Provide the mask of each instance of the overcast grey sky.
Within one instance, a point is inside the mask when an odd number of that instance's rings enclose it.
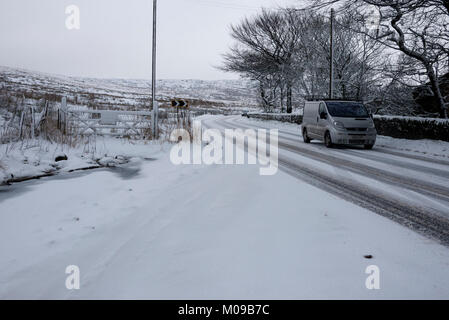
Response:
[[[22,68],[57,74],[107,78],[150,78],[151,70],[150,50],[151,42],[152,0],[0,0],[0,65]],[[253,15],[262,7],[271,8],[298,3],[298,0],[158,0],[158,78],[169,79],[238,79],[237,75],[224,73],[214,68],[221,63],[221,54],[226,52],[232,42],[229,36],[229,27],[231,23],[237,23],[245,16]],[[80,7],[80,30],[68,30],[65,23],[67,16],[64,9],[71,4]]]

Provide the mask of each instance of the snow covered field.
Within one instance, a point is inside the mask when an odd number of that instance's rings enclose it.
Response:
[[[61,96],[67,97],[70,105],[87,106],[94,105],[100,109],[120,109],[129,110],[133,108],[142,109],[148,109],[151,81],[142,79],[109,79],[81,78],[50,74],[33,71],[0,66],[0,98],[4,95],[20,98],[25,95],[28,100],[46,99],[52,101],[56,99],[59,104]],[[241,110],[254,110],[257,105],[256,100],[256,91],[252,82],[244,80],[225,80],[207,81],[192,79],[179,80],[159,79],[157,83],[159,101],[169,101],[175,98],[189,99],[192,105],[212,107],[219,110],[228,110],[234,108]]]
[[[281,171],[274,176],[260,176],[258,166],[173,166],[169,159],[170,145],[109,145],[105,141],[108,156],[119,154],[135,158],[123,167],[68,174],[1,187],[0,194],[0,298],[65,299],[130,299],[139,298],[162,299],[330,299],[449,299],[449,249],[387,219],[308,184]],[[67,291],[65,268],[70,265],[78,265],[81,273],[81,290]],[[371,264],[380,268],[380,290],[368,290],[364,284],[368,276],[365,271]],[[298,128],[283,124],[283,130],[294,132]],[[105,149],[97,142],[97,154],[103,154]],[[400,143],[393,141],[384,141],[391,146]]]

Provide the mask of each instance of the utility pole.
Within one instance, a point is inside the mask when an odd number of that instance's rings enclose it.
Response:
[[[156,139],[158,138],[158,104],[156,100],[156,30],[157,22],[156,24],[157,14],[157,0],[153,0],[153,25],[152,48],[152,98],[153,120],[153,138]]]
[[[334,97],[334,20],[335,12],[333,8],[331,9],[330,28],[330,72],[329,93],[329,99],[333,99]]]

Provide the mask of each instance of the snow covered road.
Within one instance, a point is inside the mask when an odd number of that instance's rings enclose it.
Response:
[[[284,128],[280,131],[279,142],[280,153],[279,158],[280,169],[289,174],[349,201],[378,213],[437,240],[444,244],[449,246],[449,160],[439,158],[419,156],[404,152],[400,152],[383,147],[370,151],[354,148],[327,149],[322,143],[314,143],[310,145],[303,143],[299,126],[283,124]],[[273,128],[276,124],[233,116],[234,117],[214,118],[204,121],[204,125],[210,128],[241,128],[246,129]]]
[[[275,176],[260,176],[258,166],[196,165],[173,166],[168,155],[169,147],[160,152],[143,155],[157,160],[134,163],[130,175],[113,170],[103,169],[66,178],[49,178],[17,185],[12,189],[3,186],[0,193],[0,298],[65,299],[136,299],[302,299],[330,298],[337,299],[449,299],[449,248],[354,203],[355,196],[345,200],[339,195],[325,191],[311,184],[312,178],[296,167],[321,170],[323,176],[337,175],[364,184],[374,180],[374,187],[385,192],[423,203],[421,210],[433,209],[432,218],[443,219],[447,205],[444,193],[447,168],[444,162],[436,163],[390,155],[375,151],[368,155],[390,159],[388,163],[372,158],[363,163],[383,163],[373,173],[363,179],[359,173],[347,169],[347,161],[334,166],[313,158],[314,154],[299,154],[296,149],[281,151],[281,158],[294,166],[291,170],[300,174],[280,170]],[[428,193],[420,195],[412,189],[403,190],[404,186],[410,186],[416,177],[412,175],[399,186],[385,180],[386,172],[406,175],[412,168],[432,177],[420,182]],[[66,269],[70,264],[79,266],[81,274],[81,289],[72,291],[65,289]],[[364,284],[368,276],[365,272],[369,265],[378,265],[380,272],[380,290],[368,290]],[[253,126],[234,117],[225,118],[216,117],[203,122],[211,126]],[[354,162],[360,150],[332,150],[332,156]],[[321,145],[311,145],[311,151],[323,152]],[[401,162],[400,166],[389,168],[395,159]],[[293,130],[284,135],[296,135]],[[294,141],[284,143],[296,146]]]

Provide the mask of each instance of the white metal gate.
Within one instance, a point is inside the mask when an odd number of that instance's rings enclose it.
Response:
[[[67,108],[66,103],[63,98],[60,119],[61,125],[66,133],[69,134],[85,136],[94,135],[117,136],[137,137],[144,138],[151,136],[152,116],[152,111],[123,111],[101,110],[79,109]]]

